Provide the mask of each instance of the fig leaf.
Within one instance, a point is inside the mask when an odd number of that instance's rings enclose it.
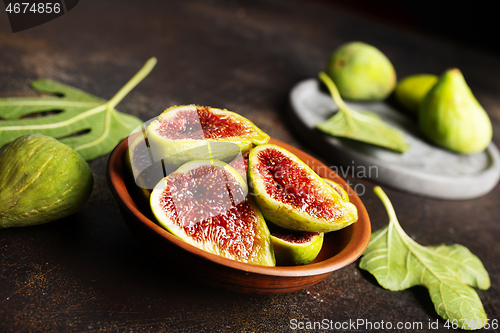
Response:
[[[339,110],[338,112],[328,119],[316,125],[318,129],[330,135],[343,137],[383,147],[402,153],[409,149],[409,145],[406,141],[402,132],[382,121],[376,113],[364,111],[356,111],[345,104],[340,95],[337,88],[329,76],[322,72],[318,75],[329,90],[331,95]]]
[[[460,244],[432,246],[422,246],[408,236],[399,223],[392,204],[381,188],[377,186],[374,190],[383,203],[388,213],[390,219],[387,226],[373,233],[369,244],[360,261],[360,268],[369,271],[383,288],[395,291],[402,290],[419,285],[426,287],[434,304],[436,312],[443,318],[457,324],[460,328],[469,330],[478,329],[486,325],[487,317],[480,299],[473,287],[485,290],[491,286],[489,276],[481,261],[465,247]]]
[[[32,82],[32,87],[38,92],[55,96],[45,96],[26,98],[0,98],[0,147],[22,135],[33,133],[41,133],[55,138],[74,149],[86,160],[91,160],[108,153],[124,138],[128,136],[143,123],[139,118],[117,111],[115,107],[135,86],[145,78],[156,64],[156,58],[150,58],[143,67],[114,97],[107,101],[75,88],[49,80],[37,80]]]

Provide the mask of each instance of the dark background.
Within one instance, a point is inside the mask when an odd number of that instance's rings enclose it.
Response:
[[[500,56],[499,29],[497,18],[498,7],[496,1],[471,1],[435,0],[405,1],[391,0],[309,0],[315,2],[330,6],[334,9],[382,24],[405,30],[411,33],[421,34],[435,38],[447,43],[453,43],[474,49],[479,52],[483,52]],[[232,3],[236,5],[245,3],[245,1],[226,0],[227,3]],[[77,2],[65,5],[70,9],[74,7]]]
[[[405,30],[410,33],[419,34],[433,37],[449,44],[458,44],[476,51],[500,56],[500,49],[499,36],[500,30],[498,22],[498,3],[494,1],[462,1],[440,0],[401,1],[395,0],[313,0],[333,7],[339,10],[362,17],[375,22]]]
[[[13,35],[4,12],[0,12],[0,97],[36,96],[28,83],[34,79],[47,78],[76,87],[103,98],[111,98],[152,55],[158,58],[158,65],[116,108],[148,121],[170,105],[189,103],[227,108],[242,114],[273,137],[313,155],[328,165],[335,165],[335,155],[328,160],[315,154],[311,145],[306,145],[288,123],[287,105],[290,90],[297,82],[317,75],[331,51],[342,43],[361,39],[381,49],[394,64],[399,77],[418,72],[439,73],[450,65],[460,68],[473,92],[488,112],[492,120],[495,145],[500,146],[500,62],[495,31],[487,28],[495,23],[493,5],[468,7],[462,4],[440,1],[421,1],[405,5],[390,1],[345,1],[257,0],[253,1],[189,0],[84,0],[68,13],[46,24]],[[393,293],[380,287],[371,275],[359,269],[357,262],[333,273],[317,285],[294,293],[279,295],[249,295],[226,292],[193,282],[154,258],[126,227],[106,180],[107,155],[89,162],[95,177],[93,193],[83,209],[72,216],[43,225],[0,230],[0,332],[290,332],[290,318],[306,321],[329,319],[341,322],[358,319],[427,323],[439,321],[439,330],[423,330],[418,332],[451,332],[437,314],[426,290],[420,287]],[[395,208],[401,225],[414,240],[423,245],[462,243],[482,260],[492,279],[491,289],[478,292],[489,318],[500,320],[500,222],[500,184],[488,194],[477,199],[457,201],[432,199],[384,187]],[[389,220],[381,202],[372,192],[375,182],[348,176],[346,181],[367,186],[362,200],[370,216],[373,231],[383,228]],[[416,332],[409,329],[398,332]]]

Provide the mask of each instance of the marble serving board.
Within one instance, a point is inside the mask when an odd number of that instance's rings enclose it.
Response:
[[[384,121],[403,131],[410,146],[409,150],[402,154],[380,147],[352,140],[330,136],[315,129],[315,125],[331,117],[338,109],[329,94],[321,90],[318,80],[311,78],[300,82],[293,87],[290,93],[291,118],[294,128],[310,146],[332,164],[332,168],[342,177],[346,175],[369,178],[381,185],[386,185],[407,192],[434,198],[458,200],[476,198],[487,194],[497,183],[500,177],[500,156],[497,147],[492,143],[483,152],[470,155],[460,155],[435,146],[428,142],[420,135],[414,120],[384,102],[368,103],[346,103],[356,110],[375,111]]]

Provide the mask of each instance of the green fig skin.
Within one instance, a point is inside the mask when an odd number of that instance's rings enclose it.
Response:
[[[354,101],[378,101],[383,100],[389,96],[394,89],[396,82],[396,72],[391,62],[380,50],[373,46],[362,42],[349,42],[338,47],[331,55],[328,61],[325,71],[332,79],[337,87],[342,98]]]
[[[412,114],[417,114],[421,103],[429,91],[436,83],[438,79],[438,76],[433,74],[415,74],[406,77],[397,83],[394,92],[394,96],[397,102]]]
[[[305,265],[311,263],[318,255],[322,247],[324,239],[324,233],[318,233],[289,231],[283,230],[278,233],[273,231],[271,227],[271,235],[276,261],[276,265],[281,266],[288,266]]]
[[[447,70],[440,76],[438,81],[427,94],[420,106],[418,118],[420,131],[432,142],[438,146],[460,154],[471,154],[481,152],[488,146],[492,139],[492,124],[486,112],[476,99],[466,82],[460,70],[456,68]]]
[[[358,214],[356,206],[350,202],[346,202],[337,191],[328,184],[305,163],[289,151],[279,146],[272,144],[264,144],[253,148],[250,152],[247,173],[249,192],[252,195],[266,220],[286,229],[292,230],[314,232],[328,232],[342,229],[356,222],[358,218]],[[267,156],[271,156],[267,165]]]
[[[0,208],[0,228],[31,226],[50,222],[71,215],[80,209],[87,201],[93,188],[93,174],[86,161],[76,151],[52,137],[40,134],[31,134],[22,136],[6,145],[0,154],[0,200],[2,204]]]
[[[128,175],[135,185],[134,189],[138,191],[140,199],[148,204],[149,204],[149,197],[152,190],[161,179],[165,177],[165,172],[170,172],[174,170],[164,170],[161,161],[157,162],[153,162],[150,155],[148,142],[144,131],[134,137],[129,139],[130,141],[129,146],[126,152],[125,160],[125,164]]]
[[[333,188],[336,192],[340,194],[340,195],[344,201],[349,202],[349,196],[346,190],[339,184],[327,178],[323,178],[323,180]]]

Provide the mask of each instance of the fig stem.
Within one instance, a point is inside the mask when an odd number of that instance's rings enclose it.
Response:
[[[336,86],[331,78],[324,72],[320,72],[319,75],[320,80],[326,85],[334,101],[337,105],[340,111],[344,112],[345,113],[349,113],[350,110],[341,97],[337,87]]]
[[[156,58],[152,56],[145,64],[127,83],[127,84],[120,89],[110,100],[103,105],[106,107],[105,121],[104,124],[105,125],[103,133],[95,140],[77,147],[75,147],[75,151],[80,151],[96,145],[100,143],[106,139],[109,134],[110,130],[111,122],[111,115],[116,111],[115,107],[129,92],[149,74],[157,62]]]
[[[156,65],[157,61],[156,57],[151,57],[145,64],[115,95],[107,102],[108,109],[114,109],[119,102],[139,83],[149,74],[154,67]]]
[[[398,221],[396,213],[392,204],[390,200],[386,194],[382,189],[380,186],[375,186],[373,190],[374,192],[382,202],[384,206],[389,217],[390,223],[394,223],[398,224]]]

